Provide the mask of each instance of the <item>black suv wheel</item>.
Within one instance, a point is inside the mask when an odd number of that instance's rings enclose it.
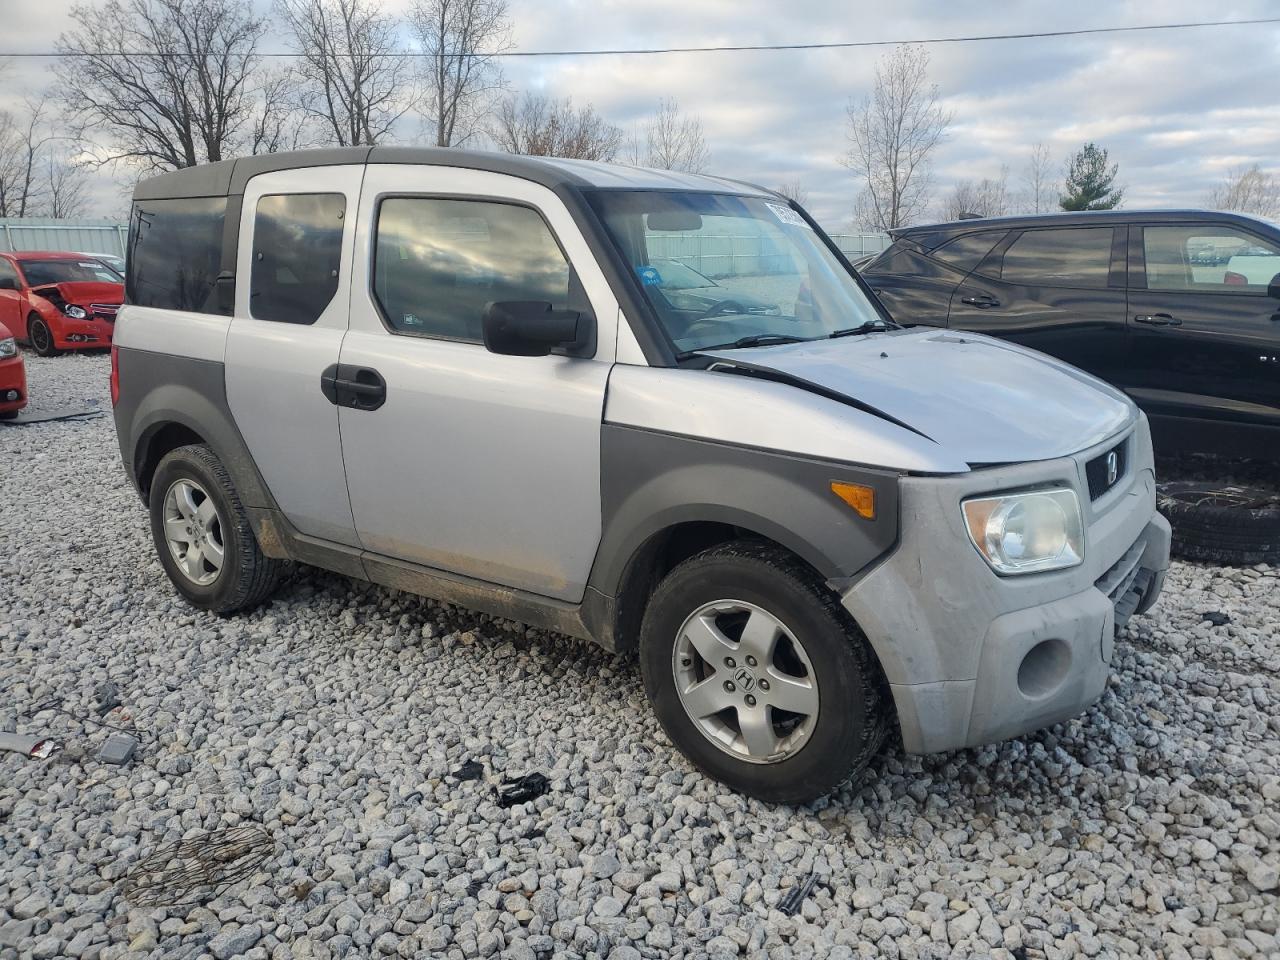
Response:
[[[151,528],[159,558],[175,588],[194,606],[217,613],[229,613],[257,605],[271,593],[278,581],[283,564],[261,553],[246,514],[224,465],[206,445],[189,445],[172,450],[159,462],[150,487]]]
[[[641,631],[640,653],[646,691],[669,738],[703,771],[744,793],[771,802],[801,803],[825,795],[861,772],[884,740],[889,724],[888,693],[868,641],[809,567],[785,552],[760,542],[737,542],[712,548],[680,564],[666,576],[651,598]]]

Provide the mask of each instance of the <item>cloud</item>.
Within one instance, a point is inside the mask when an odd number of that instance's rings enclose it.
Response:
[[[1015,188],[1033,142],[1049,144],[1057,173],[1084,140],[1096,140],[1118,161],[1128,206],[1197,205],[1228,171],[1256,162],[1275,170],[1280,152],[1280,124],[1274,120],[1274,68],[1280,48],[1277,25],[931,45],[931,76],[955,119],[932,164],[938,198],[958,179],[994,176],[1007,164]],[[857,182],[839,161],[846,151],[846,105],[870,92],[876,62],[889,47],[841,50],[510,59],[504,65],[511,86],[592,103],[606,119],[635,130],[663,97],[677,97],[683,110],[702,118],[715,173],[772,185],[799,179],[814,213],[834,231],[847,227]],[[1046,0],[994,7],[980,0],[874,2],[831,0],[648,0],[511,0],[516,45],[523,50],[902,39],[1215,19],[1221,12],[1187,0],[1152,5],[1132,0],[1074,8]],[[10,11],[5,43],[15,48],[49,48],[66,25],[71,0],[49,0]],[[47,61],[18,61],[0,84],[0,105],[46,82]],[[1275,15],[1267,0],[1238,0],[1224,16],[1247,18]],[[95,196],[104,212],[118,210],[115,190],[99,176]],[[411,0],[387,0],[387,9],[405,11]],[[420,131],[407,124],[402,135],[408,140]],[[276,49],[286,46],[275,34],[267,42]]]

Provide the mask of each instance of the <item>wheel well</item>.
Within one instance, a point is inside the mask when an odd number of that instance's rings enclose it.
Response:
[[[136,459],[135,473],[140,491],[145,501],[149,499],[151,481],[161,459],[173,450],[186,445],[206,443],[205,439],[185,425],[169,422],[153,430],[140,444]]]
[[[810,566],[806,561],[774,540],[749,529],[726,523],[705,521],[691,521],[673,525],[651,536],[639,549],[628,564],[618,588],[616,612],[615,642],[619,650],[634,649],[637,644],[644,611],[653,592],[664,577],[681,562],[713,546],[737,540],[753,540],[769,544],[785,551]]]

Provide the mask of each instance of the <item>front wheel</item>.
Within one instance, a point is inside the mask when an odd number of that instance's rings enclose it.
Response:
[[[28,338],[31,345],[36,354],[42,357],[49,357],[58,355],[61,351],[55,345],[53,334],[47,323],[38,316],[34,315],[29,318],[28,329]]]
[[[669,738],[700,769],[739,791],[767,802],[801,803],[823,796],[860,773],[885,740],[891,718],[883,676],[865,637],[810,568],[786,552],[765,544],[744,541],[714,547],[680,564],[659,584],[646,611],[640,639],[640,655],[647,695]]]
[[[280,561],[262,555],[243,507],[224,465],[206,445],[189,445],[172,450],[159,463],[150,486],[151,529],[159,558],[176,589],[194,606],[217,613],[229,613],[259,604],[274,590],[282,567]]]

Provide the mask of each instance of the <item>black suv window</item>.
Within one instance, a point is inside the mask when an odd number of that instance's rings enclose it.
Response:
[[[297,324],[312,324],[319,318],[337,291],[339,281],[345,200],[344,194],[281,194],[261,196],[257,204],[254,224],[249,309],[253,318]]]
[[[968,234],[946,242],[930,253],[931,256],[967,273],[975,269],[986,255],[1006,235],[1004,231],[989,231],[980,233]]]
[[[215,293],[216,279],[220,271],[222,242],[227,200],[225,196],[141,201],[134,204],[130,227],[126,296],[128,302],[142,306],[226,315],[230,313],[230,305],[220,304]]]
[[[1273,278],[1280,273],[1280,246],[1228,225],[1192,225],[1148,226],[1142,230],[1147,288],[1152,290],[1263,293]]]
[[[1112,227],[1098,228],[1083,228],[1031,230],[1023,232],[1004,253],[1001,279],[1017,284],[1080,287],[1106,287],[1109,279],[1113,233]]]
[[[555,310],[567,307],[570,294],[570,266],[545,221],[533,208],[493,201],[422,198],[388,198],[381,203],[376,226],[374,292],[391,332],[482,342],[482,318],[488,303],[499,301],[549,301]]]

